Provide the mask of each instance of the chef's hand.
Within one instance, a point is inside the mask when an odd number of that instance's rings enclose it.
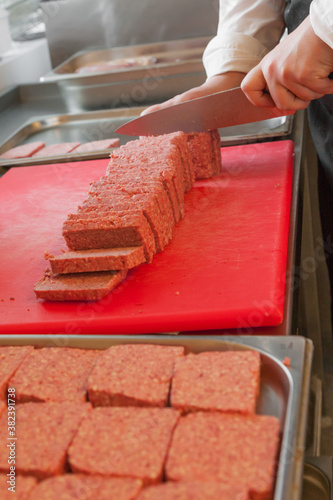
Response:
[[[295,110],[307,108],[311,100],[319,98],[326,94],[333,94],[333,81],[328,78],[333,69],[333,50],[314,33],[309,16],[300,26],[264,57],[262,61],[246,75],[242,83],[242,88],[250,101],[256,106],[269,107],[276,107],[282,110]]]
[[[160,104],[152,106],[146,109],[141,113],[142,115],[176,104],[214,93],[233,88],[239,87],[246,73],[236,72],[228,72],[223,74],[214,76],[208,79],[205,83],[201,85],[174,97]]]

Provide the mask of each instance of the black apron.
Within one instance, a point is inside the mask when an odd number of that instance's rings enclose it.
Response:
[[[322,98],[312,101],[308,108],[309,125],[318,156],[318,189],[319,207],[322,231],[325,244],[326,258],[331,290],[331,320],[333,326],[333,95],[327,95]],[[303,20],[309,13],[309,7],[312,0],[286,0],[285,21],[289,32],[293,31]]]
[[[327,95],[320,99],[312,101],[308,108],[309,121],[311,132],[321,164],[330,187],[332,191],[332,201],[333,199],[333,95]],[[287,28],[289,32],[294,31],[309,13],[309,8],[312,0],[286,0],[287,3],[284,16]]]

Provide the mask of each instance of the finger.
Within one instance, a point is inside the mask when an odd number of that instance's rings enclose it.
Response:
[[[251,70],[243,80],[241,84],[241,87],[243,91],[252,104],[256,106],[265,107],[275,107],[275,104],[269,93],[267,91],[267,84],[261,69],[259,65]]]
[[[285,87],[288,90],[295,96],[302,100],[307,101],[311,101],[311,100],[320,98],[325,94],[316,89],[311,85],[304,84],[294,81],[289,81],[281,84],[281,87]]]
[[[196,87],[174,97],[160,104],[154,105],[147,108],[141,113],[141,116],[161,109],[174,105],[194,99],[198,97],[202,97],[202,96],[207,94],[207,92],[204,88]]]
[[[175,98],[172,98],[167,101],[163,102],[163,103],[151,106],[145,109],[141,112],[141,116],[145,115],[158,110],[172,105]]]
[[[320,81],[320,83],[315,87],[317,88],[313,90],[315,90],[320,93],[320,92],[324,95],[329,94],[333,94],[333,83],[332,79],[328,78],[325,78]]]
[[[280,84],[272,83],[269,88],[270,93],[271,97],[274,102],[276,107],[280,110],[285,111],[289,111],[291,110],[296,111],[301,109],[305,109],[309,105],[310,101],[309,99],[303,99],[299,97],[292,92],[287,88]]]

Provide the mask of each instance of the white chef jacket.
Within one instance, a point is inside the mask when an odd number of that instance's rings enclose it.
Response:
[[[203,60],[208,78],[215,75],[229,71],[238,71],[246,73],[259,63],[262,58],[278,44],[285,29],[284,16],[284,11],[286,4],[285,0],[220,0],[218,32],[216,36],[209,43],[204,53]],[[313,0],[310,7],[310,17],[313,28],[316,34],[333,49],[333,0]]]

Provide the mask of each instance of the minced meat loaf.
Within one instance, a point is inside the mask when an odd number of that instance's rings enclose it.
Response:
[[[100,249],[77,251],[68,251],[56,256],[45,254],[51,266],[51,269],[54,274],[60,274],[92,272],[115,270],[126,269],[130,269],[146,262],[143,247],[127,247],[123,248]]]
[[[88,380],[89,399],[94,406],[157,406],[162,407],[167,405],[170,386],[176,360],[181,359],[184,355],[184,347],[140,344],[114,346],[104,351],[99,358]]]
[[[15,436],[17,440],[13,441],[16,452],[15,460],[16,474],[32,475],[39,479],[61,474],[65,471],[66,457],[67,450],[81,422],[91,410],[91,405],[87,403],[26,403],[16,405],[16,423]],[[12,442],[8,439],[8,418],[6,412],[0,416],[0,442],[9,444]],[[8,458],[9,448],[5,446],[0,446],[0,471],[8,473],[9,469]]]
[[[261,415],[244,415],[213,412],[198,412],[189,414],[181,418],[175,430],[170,448],[166,465],[166,476],[168,480],[187,482],[195,481],[202,482],[225,482],[247,487],[250,494],[250,498],[256,500],[266,500],[271,499],[273,490],[275,471],[279,441],[279,421],[276,417]]]
[[[176,165],[178,174],[182,176],[185,191],[188,191],[192,187],[194,180],[194,172],[193,165],[188,146],[186,143],[186,135],[182,132],[174,132],[176,133],[162,135],[155,137],[151,136],[147,137],[142,137],[140,140],[140,146],[150,152],[150,155],[155,154],[156,156],[156,161],[158,161],[161,156],[162,151],[167,152],[174,150],[174,158],[178,158]]]
[[[162,182],[166,182],[169,191],[168,183],[172,183],[175,189],[182,218],[184,211],[184,197],[185,189],[183,169],[180,155],[177,146],[169,144],[167,149],[162,149],[158,144],[153,147],[152,145],[147,145],[145,139],[137,141],[131,141],[117,150],[111,155],[110,164],[107,173],[110,175],[117,170],[128,175],[129,171],[139,172],[141,171],[143,175]]]
[[[97,474],[104,476],[125,477],[141,479],[145,485],[160,482],[163,475],[163,468],[174,428],[179,418],[179,412],[170,408],[94,408],[90,414],[82,423],[69,449],[68,453],[71,470],[76,473]]]
[[[187,192],[193,186],[195,179],[194,169],[193,162],[189,149],[187,142],[187,134],[180,132],[176,132],[159,136],[159,138],[164,147],[167,147],[167,143],[175,144],[178,148],[181,157],[184,170],[184,176],[185,188]]]
[[[33,346],[0,346],[0,400],[4,400],[6,398],[7,394],[6,394],[8,382],[12,376],[18,368],[29,353],[34,349]]]
[[[142,176],[124,177],[123,174],[116,173],[116,174],[102,177],[100,180],[92,184],[87,198],[79,208],[77,212],[94,203],[100,198],[101,194],[110,196],[115,196],[119,195],[128,196],[129,199],[138,194],[152,194],[156,195],[162,210],[165,211],[167,220],[171,223],[177,221],[175,213],[179,214],[179,208],[174,187],[173,188],[173,195],[170,194],[165,183],[157,180],[148,179]],[[175,201],[176,206],[173,205]]]
[[[15,388],[16,398],[17,402],[25,402],[29,401],[42,402],[50,401],[61,402],[83,402],[87,400],[87,381],[101,351],[95,350],[81,349],[62,347],[47,347],[31,351],[14,375],[10,380],[10,385]]]
[[[217,129],[215,129],[210,131],[212,143],[212,153],[214,165],[215,165],[214,174],[218,174],[221,173],[222,166],[221,153],[221,140],[220,135]]]
[[[34,489],[31,500],[113,500],[135,500],[142,487],[142,481],[134,479],[112,478],[104,478],[100,476],[91,476],[79,474],[66,474],[56,477],[47,479],[38,484]]]
[[[82,144],[76,148],[75,149],[75,153],[81,153],[94,152],[94,151],[107,149],[119,147],[120,145],[120,141],[117,137],[112,139],[106,139],[89,142]]]
[[[38,157],[57,156],[66,154],[71,152],[77,148],[80,144],[79,142],[68,142],[66,143],[62,143],[54,144],[46,146],[45,147],[34,154],[33,153],[33,157]]]
[[[0,155],[0,159],[12,159],[27,158],[32,156],[36,153],[43,148],[44,148],[45,144],[44,142],[38,141],[39,142],[35,142],[21,145],[13,148]]]
[[[54,274],[49,270],[45,271],[44,275],[35,285],[34,290],[37,298],[56,301],[69,301],[78,300],[82,301],[89,300],[99,300],[106,296],[109,292],[125,279],[127,273],[126,269],[115,271],[108,271],[80,273],[62,274]]]
[[[247,414],[255,413],[257,398],[259,394],[260,374],[260,354],[256,351],[226,351],[224,352],[204,352],[197,354],[189,354],[184,358],[177,360],[172,384],[171,401],[172,406],[184,411],[205,410],[217,410],[227,412],[235,412]]]
[[[101,182],[98,190],[93,186],[86,201],[80,206],[75,214],[69,216],[69,218],[80,218],[83,214],[87,214],[92,209],[96,210],[102,207],[108,207],[118,209],[121,202],[126,202],[129,206],[136,207],[138,203],[149,202],[153,197],[158,206],[157,212],[161,212],[166,230],[171,236],[175,222],[169,197],[163,187],[162,183],[145,183],[134,181],[127,182],[124,178],[117,182],[111,180]]]
[[[148,488],[143,489],[137,498],[137,500],[250,500],[248,493],[246,488],[237,484],[229,485],[230,484],[208,483],[189,483],[167,482],[166,483],[147,487]]]
[[[108,189],[112,186],[116,188],[117,190],[125,192],[136,191],[136,193],[147,191],[148,193],[150,190],[150,186],[158,184],[163,187],[167,195],[174,214],[175,223],[177,222],[182,218],[183,210],[179,205],[178,197],[176,191],[173,179],[168,176],[156,179],[154,175],[149,176],[146,172],[143,174],[139,171],[135,169],[132,173],[126,162],[124,162],[123,169],[128,169],[128,173],[124,174],[119,168],[110,173],[108,183],[109,184]]]
[[[212,131],[192,133],[193,134],[187,134],[189,148],[192,158],[194,167],[195,177],[197,179],[202,179],[209,178],[221,171],[221,151],[220,138],[217,130]]]
[[[12,481],[13,484],[10,483],[11,477],[6,474],[0,474],[0,484],[1,500],[13,500],[13,498],[20,500],[33,500],[34,497],[30,496],[30,494],[35,487],[37,483],[37,479],[31,476],[25,476],[17,475],[14,471],[14,475]]]
[[[158,252],[162,251],[172,238],[172,233],[173,221],[168,220],[165,213],[161,209],[156,195],[152,193],[144,193],[131,196],[114,194],[103,190],[102,194],[95,198],[91,198],[89,202],[84,204],[73,217],[69,217],[68,220],[78,219],[80,220],[104,217],[123,216],[124,213],[132,211],[136,209],[141,209],[143,213],[150,225],[154,235],[156,248]]]
[[[156,250],[155,240],[150,226],[141,209],[133,211],[129,211],[122,217],[114,215],[112,218],[108,217],[101,217],[100,219],[66,220],[63,226],[63,235],[70,250],[83,250],[101,248],[110,248],[136,246],[144,246],[147,261],[151,262]]]

